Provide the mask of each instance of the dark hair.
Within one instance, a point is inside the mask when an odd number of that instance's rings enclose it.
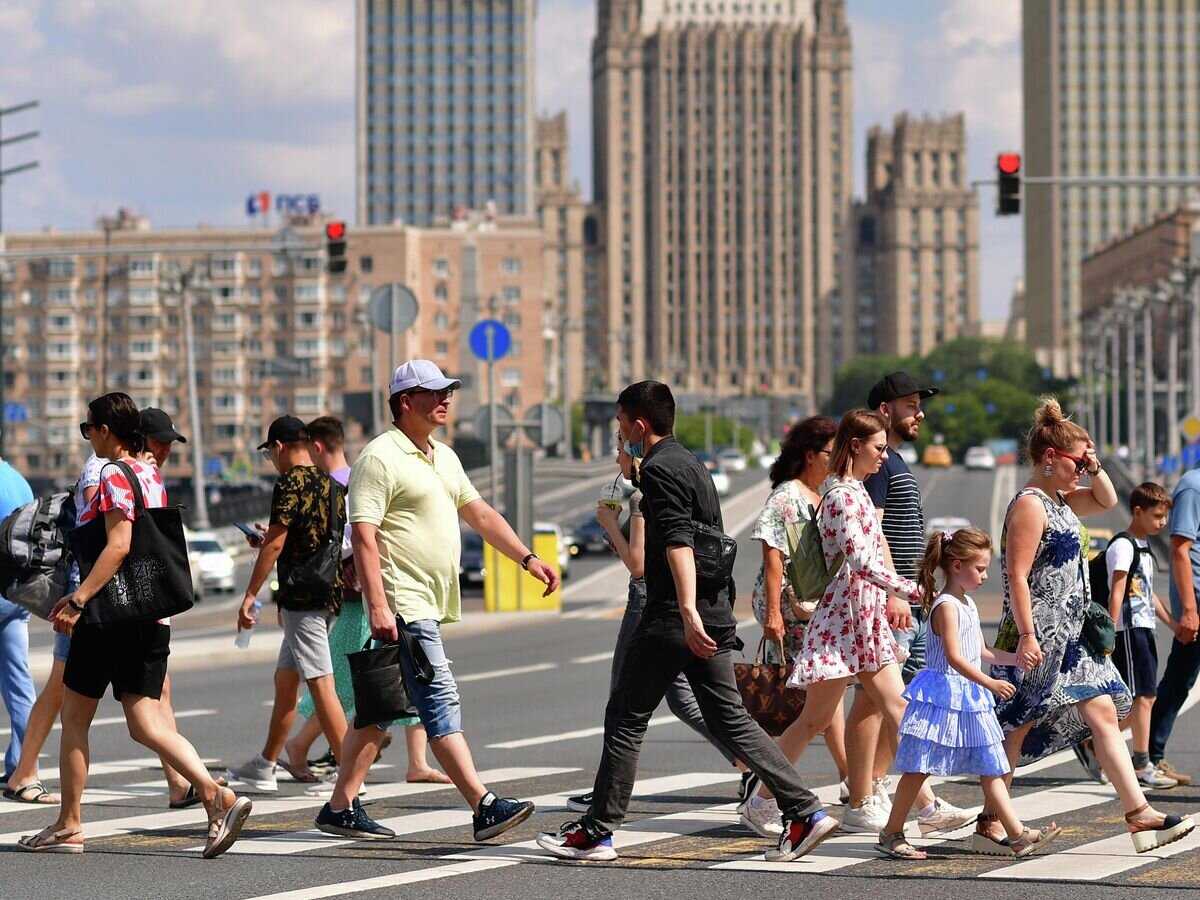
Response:
[[[329,450],[337,451],[343,449],[345,441],[343,423],[335,417],[329,416],[321,416],[311,421],[305,426],[310,443],[319,441]]]
[[[809,453],[817,454],[833,439],[837,431],[837,424],[832,418],[825,416],[813,416],[797,422],[789,430],[782,443],[779,455],[770,468],[769,475],[773,489],[786,481],[799,477],[806,465]]]
[[[990,553],[993,546],[989,534],[970,526],[950,532],[936,531],[929,536],[919,570],[918,581],[920,587],[922,608],[927,614],[936,596],[935,575],[937,570],[947,571],[951,561],[972,562],[985,552]]]
[[[1138,508],[1145,510],[1158,506],[1165,506],[1169,511],[1174,503],[1171,496],[1164,487],[1154,482],[1144,482],[1136,487],[1131,493],[1128,502],[1131,511]]]
[[[627,386],[619,395],[617,401],[618,407],[633,419],[641,418],[647,421],[653,433],[658,436],[666,436],[672,434],[675,420],[675,402],[669,386],[660,382],[647,380]]]
[[[93,424],[106,426],[132,454],[141,453],[145,447],[145,436],[141,430],[140,414],[138,408],[130,396],[121,392],[112,392],[96,398],[89,402],[88,406]]]
[[[887,431],[888,424],[878,413],[865,409],[855,409],[844,414],[840,421],[835,437],[834,447],[829,463],[829,472],[839,478],[845,475],[850,463],[852,440],[865,440],[875,434]]]
[[[1059,402],[1055,396],[1044,396],[1034,414],[1034,424],[1028,436],[1027,451],[1029,462],[1035,465],[1040,463],[1047,449],[1065,451],[1071,444],[1089,441],[1088,432],[1064,414]]]

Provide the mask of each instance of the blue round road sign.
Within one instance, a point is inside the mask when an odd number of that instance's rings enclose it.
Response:
[[[492,319],[487,319],[478,322],[472,329],[469,335],[469,345],[474,355],[479,359],[490,362],[505,357],[511,348],[512,342],[511,333],[505,324],[500,321]]]

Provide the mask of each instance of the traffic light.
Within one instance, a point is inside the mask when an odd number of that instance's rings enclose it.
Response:
[[[1020,154],[1011,152],[1000,153],[997,160],[998,191],[997,195],[996,212],[999,216],[1019,215],[1021,211],[1021,179],[1020,175],[1021,159]]]
[[[327,265],[327,269],[330,274],[341,274],[345,272],[347,265],[346,253],[347,249],[346,234],[346,225],[344,221],[334,221],[326,224],[325,229]]]

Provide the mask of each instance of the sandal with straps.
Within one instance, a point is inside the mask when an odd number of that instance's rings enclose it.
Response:
[[[904,832],[889,833],[881,830],[875,849],[886,856],[894,859],[909,860],[923,860],[927,858],[927,853],[912,846],[907,840]]]
[[[983,855],[1009,857],[1014,856],[1013,851],[1007,838],[997,840],[979,829],[991,821],[998,821],[998,815],[994,813],[980,813],[976,820],[976,829],[970,837],[969,848],[972,852]]]
[[[1148,801],[1124,816],[1129,829],[1136,853],[1145,853],[1179,840],[1187,835],[1195,828],[1195,823],[1190,816],[1164,815],[1161,826],[1137,824],[1131,820],[1151,807]]]
[[[1041,829],[1037,839],[1032,839],[1032,829],[1024,827],[1020,836],[1013,840],[1009,841],[1009,845],[1015,858],[1024,858],[1038,851],[1061,834],[1063,830],[1053,822],[1047,828]]]
[[[82,840],[73,842],[68,839],[82,835],[82,828],[66,828],[55,831],[52,824],[35,835],[27,835],[19,839],[18,847],[27,852],[50,853],[83,854],[84,850],[84,844]]]
[[[203,858],[208,859],[214,858],[222,854],[232,846],[239,836],[243,826],[252,809],[252,802],[246,797],[236,797],[227,809],[219,806],[222,788],[218,793],[217,802],[214,806],[214,811],[210,817],[206,845],[203,851]]]

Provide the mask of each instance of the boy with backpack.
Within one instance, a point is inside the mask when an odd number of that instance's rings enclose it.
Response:
[[[1178,624],[1153,591],[1155,563],[1147,538],[1161,532],[1166,525],[1172,502],[1170,494],[1158,483],[1145,482],[1134,489],[1130,496],[1131,521],[1126,530],[1114,536],[1103,555],[1098,554],[1089,564],[1093,598],[1107,607],[1116,627],[1113,661],[1134,698],[1132,713],[1120,724],[1132,729],[1132,758],[1139,782],[1146,787],[1162,789],[1175,787],[1179,782],[1154,766],[1149,757],[1150,717],[1157,690],[1158,661],[1155,637],[1156,617],[1177,633]]]

